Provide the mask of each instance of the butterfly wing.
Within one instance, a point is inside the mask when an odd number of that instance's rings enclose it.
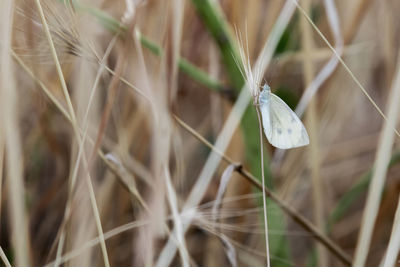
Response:
[[[269,101],[261,106],[261,110],[265,135],[270,143],[277,148],[286,149],[309,145],[309,137],[303,124],[294,112],[288,107],[286,103],[277,96],[271,93],[270,94]]]

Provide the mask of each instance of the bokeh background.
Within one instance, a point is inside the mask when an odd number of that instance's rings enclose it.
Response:
[[[399,0],[301,0],[297,6],[294,0],[252,0],[248,1],[186,0],[157,1],[153,0],[67,0],[51,1],[1,0],[0,5],[1,18],[0,29],[0,242],[1,266],[266,266],[268,261],[273,266],[349,266],[399,266],[400,220],[395,215],[398,208],[400,185],[398,115],[400,84],[400,65],[397,61],[400,44]],[[264,171],[261,166],[260,126],[242,69],[248,64],[261,74],[260,86],[265,83],[293,109],[304,110],[300,115],[310,137],[309,146],[284,151],[272,147],[263,135]],[[268,191],[267,204],[269,255],[266,251],[262,194],[260,188],[263,172]]]

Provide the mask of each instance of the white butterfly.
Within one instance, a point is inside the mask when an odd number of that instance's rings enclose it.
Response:
[[[308,145],[309,143],[309,138],[306,130],[302,122],[284,101],[271,92],[270,88],[266,83],[259,95],[259,104],[262,116],[264,132],[269,142],[274,146],[281,149],[288,149]]]

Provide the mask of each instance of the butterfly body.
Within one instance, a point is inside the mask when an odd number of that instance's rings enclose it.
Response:
[[[287,149],[304,146],[309,144],[309,138],[306,130],[302,122],[284,101],[274,94],[271,91],[269,86],[265,84],[259,95],[259,104],[262,117],[264,132],[269,142],[274,146],[281,149]]]

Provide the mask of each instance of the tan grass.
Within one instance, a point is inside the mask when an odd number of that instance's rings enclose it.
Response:
[[[16,107],[18,96],[14,71],[14,65],[10,55],[12,39],[12,31],[14,11],[14,1],[2,1],[0,4],[1,16],[4,20],[0,27],[1,44],[0,49],[0,79],[1,123],[2,139],[0,142],[5,144],[6,154],[6,165],[7,177],[6,182],[9,201],[9,214],[8,218],[11,230],[11,236],[12,244],[15,254],[15,262],[17,266],[31,266],[30,247],[30,238],[28,230],[28,218],[25,208],[25,190],[23,176],[23,156],[20,138],[20,130],[18,120],[18,115]],[[3,148],[1,153],[3,154]]]
[[[396,74],[393,81],[387,109],[388,109],[388,119],[384,125],[381,134],[375,160],[375,168],[373,172],[372,180],[368,191],[368,195],[365,209],[363,214],[362,225],[360,230],[354,262],[353,266],[364,266],[366,262],[370,245],[372,233],[375,223],[379,207],[382,192],[385,184],[387,172],[387,167],[389,162],[393,144],[395,137],[393,130],[396,124],[400,110],[400,60],[398,58]]]
[[[49,44],[61,85],[67,105],[75,135],[78,141],[79,146],[83,146],[83,145],[78,128],[75,112],[69,94],[61,66],[59,62],[55,47],[50,32],[42,7],[39,0],[36,0],[36,5],[38,9],[40,16]],[[94,192],[93,187],[89,173],[85,176],[88,187],[90,199],[92,206],[95,218],[97,230],[98,230],[101,242],[100,245],[101,245],[105,266],[109,266],[109,263],[106,246],[103,237],[103,232]],[[90,172],[90,168],[88,171]]]
[[[323,230],[324,226],[324,200],[323,195],[324,189],[321,182],[321,174],[320,145],[318,133],[318,110],[316,105],[317,101],[316,98],[312,98],[308,106],[307,119],[308,125],[307,123],[310,139],[309,152],[310,154],[309,161],[311,172],[311,181],[313,197],[313,215],[315,224],[319,229]],[[305,55],[303,61],[304,70],[303,74],[304,78],[304,88],[307,88],[313,81],[316,70],[311,58],[313,51],[315,51],[315,46],[312,34],[312,30],[305,19],[302,17],[300,26],[303,34],[302,37],[302,50]],[[328,261],[326,252],[321,244],[317,244],[317,263],[319,267],[328,266]],[[304,1],[303,6],[309,15],[310,13],[310,1]]]
[[[312,1],[296,11],[295,0],[231,1],[53,1],[1,1],[0,82],[0,195],[1,259],[5,266],[96,266],[100,265],[121,266],[265,266],[268,260],[273,267],[306,265],[316,244],[321,244],[325,251],[318,249],[318,266],[350,265],[356,246],[358,229],[364,229],[359,239],[369,239],[370,248],[356,255],[360,262],[369,254],[365,266],[392,265],[398,260],[398,219],[395,211],[398,200],[398,162],[383,175],[374,193],[362,192],[328,234],[324,233],[324,222],[344,194],[375,164],[375,173],[385,168],[392,149],[384,149],[384,134],[389,134],[396,146],[395,122],[381,124],[394,118],[378,109],[395,100],[389,86],[397,71],[396,62],[399,31],[394,19],[400,8],[398,1]],[[291,150],[280,160],[271,176],[269,159],[276,153],[267,143],[265,151],[265,178],[273,186],[266,188],[257,179],[260,164],[249,160],[259,154],[258,140],[249,140],[249,132],[258,131],[256,118],[250,119],[244,111],[257,94],[263,79],[287,101],[306,97],[304,87],[316,88],[310,104],[303,100],[311,143],[309,148]],[[223,32],[210,34],[212,18],[194,8],[194,2],[211,3],[228,29],[235,27],[245,45],[241,60],[245,62],[244,76],[250,77],[238,98],[231,93],[237,89],[223,50],[223,42],[236,42]],[[200,73],[215,83],[210,88],[195,76]],[[261,197],[272,199],[274,205],[261,205]],[[269,236],[269,253],[265,249],[265,235]],[[187,72],[186,66],[195,66],[194,73]],[[362,212],[371,214],[361,221]],[[368,195],[368,201],[365,207],[363,196]],[[265,194],[253,192],[256,187]],[[244,115],[247,121],[238,124]],[[281,248],[290,247],[290,253]]]

